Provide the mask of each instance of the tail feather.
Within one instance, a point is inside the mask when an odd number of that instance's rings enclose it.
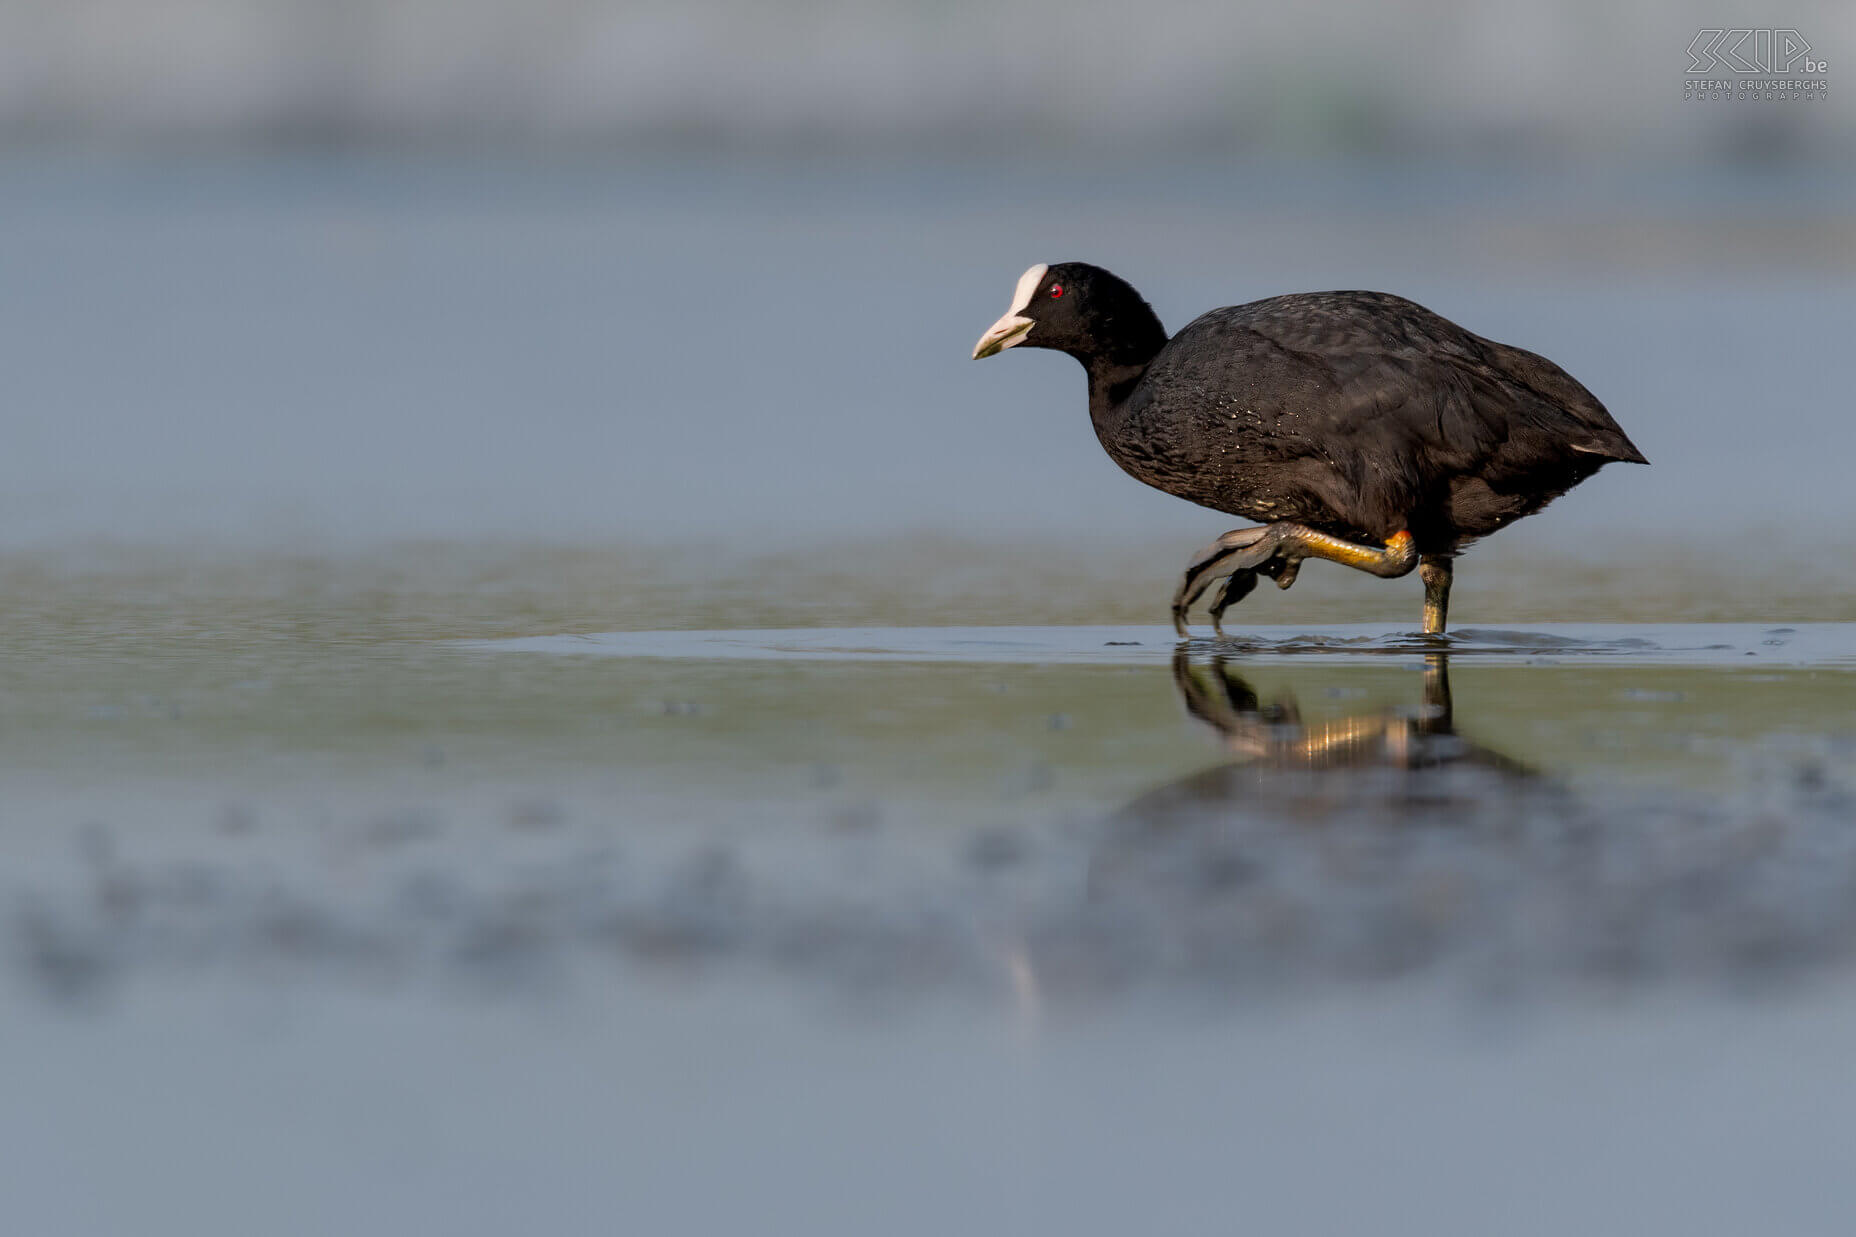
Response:
[[[1646,465],[1650,462],[1619,428],[1608,433],[1593,436],[1586,440],[1569,444],[1574,451],[1600,456],[1608,460]]]
[[[1529,389],[1573,422],[1576,428],[1567,445],[1573,450],[1621,462],[1648,464],[1648,460],[1630,440],[1597,397],[1553,361],[1520,348],[1484,341],[1494,362],[1510,378]]]

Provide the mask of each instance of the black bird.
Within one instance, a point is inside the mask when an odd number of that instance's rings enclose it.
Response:
[[[1454,558],[1475,540],[1537,511],[1610,461],[1648,463],[1596,398],[1558,366],[1536,354],[1479,337],[1409,300],[1380,292],[1341,291],[1287,295],[1209,311],[1171,337],[1134,287],[1107,271],[1082,262],[1034,266],[1020,278],[1010,310],[982,336],[973,353],[976,360],[1020,344],[1064,351],[1088,371],[1090,419],[1107,454],[1139,481],[1210,508],[1266,524],[1229,532],[1193,557],[1173,601],[1174,626],[1184,637],[1186,609],[1218,578],[1228,578],[1209,611],[1219,632],[1224,609],[1249,594],[1261,574],[1288,588],[1305,558],[1325,558],[1389,579],[1419,568],[1425,587],[1424,631],[1443,633]]]

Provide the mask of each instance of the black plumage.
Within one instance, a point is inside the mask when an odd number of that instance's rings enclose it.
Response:
[[[1287,295],[1206,312],[1169,338],[1153,310],[1129,284],[1097,266],[1067,262],[1027,271],[1012,310],[982,339],[976,357],[1017,345],[1058,349],[1078,358],[1088,373],[1090,414],[1103,448],[1126,472],[1149,485],[1213,509],[1272,525],[1295,526],[1370,548],[1406,549],[1448,568],[1449,560],[1473,541],[1536,511],[1611,461],[1647,462],[1595,396],[1558,366],[1534,353],[1483,338],[1408,300],[1377,292],[1341,291]],[[1287,585],[1302,557],[1349,558],[1304,544],[1281,543],[1270,560],[1248,564]],[[1390,568],[1351,562],[1381,575],[1403,574],[1417,558],[1408,552]],[[1232,533],[1228,554],[1256,543]]]

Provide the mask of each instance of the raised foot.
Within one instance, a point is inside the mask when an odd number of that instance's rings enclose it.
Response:
[[[1172,614],[1176,633],[1183,639],[1190,635],[1185,619],[1188,610],[1217,579],[1226,576],[1227,582],[1214,607],[1214,628],[1222,634],[1220,622],[1223,609],[1241,599],[1255,587],[1258,564],[1272,557],[1276,548],[1270,526],[1231,530],[1194,554],[1188,564],[1172,603]]]
[[[1233,530],[1196,553],[1190,561],[1173,600],[1172,611],[1175,629],[1181,639],[1190,635],[1185,621],[1188,610],[1220,577],[1227,580],[1209,609],[1215,631],[1221,636],[1223,612],[1254,590],[1259,576],[1270,576],[1285,590],[1294,583],[1302,561],[1310,557],[1326,558],[1384,578],[1403,576],[1419,563],[1410,532],[1396,532],[1382,548],[1360,545],[1292,523],[1283,523]]]

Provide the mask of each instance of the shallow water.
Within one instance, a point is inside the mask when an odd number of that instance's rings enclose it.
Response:
[[[1298,620],[1417,599],[1319,574],[1250,610],[1277,620],[1179,644],[1145,619],[1164,597],[1031,552],[956,546],[845,579],[837,552],[736,560],[712,576],[657,551],[431,545],[359,555],[73,552],[8,560],[9,652],[0,662],[5,871],[0,877],[0,1015],[11,1041],[0,1142],[12,1210],[36,1232],[319,1232],[378,1223],[481,1233],[595,1213],[706,1232],[747,1227],[778,1197],[824,1231],[943,1232],[971,1208],[1097,1232],[1159,1216],[1220,1223],[1237,1156],[1251,1215],[1316,1231],[1480,1226],[1526,1184],[1515,1158],[1552,1163],[1561,1191],[1525,1233],[1630,1216],[1639,1230],[1732,1231],[1756,1200],[1794,1199],[1835,1134],[1856,942],[1856,643],[1848,622],[1710,623],[1704,573],[1648,621],[1622,621],[1572,564],[1485,574],[1457,634],[1433,643],[1396,624]],[[1666,1114],[1696,1103],[1730,1106],[1783,1156],[1748,1167],[1746,1137],[1672,1130]],[[1436,1165],[1387,1153],[1415,1131],[1465,1184],[1435,1190]],[[60,1167],[79,1161],[113,1187],[88,1191]],[[1352,1200],[1311,1201],[1338,1171]],[[743,612],[783,627],[723,629]],[[1835,594],[1794,610],[1842,615]],[[1734,1189],[1694,1187],[1697,1163]],[[1665,1201],[1714,1197],[1704,1216]],[[1039,611],[1085,621],[1027,626]],[[706,1189],[718,1171],[746,1193]]]
[[[1761,665],[1840,666],[1856,662],[1856,624],[1833,623],[1773,626],[1718,623],[1681,624],[1539,624],[1524,630],[1461,628],[1437,638],[1395,627],[1357,625],[1280,627],[1248,625],[1206,638],[1180,640],[1171,628],[1094,626],[1038,627],[821,628],[647,631],[525,638],[466,645],[484,651],[550,653],[555,655],[775,661],[862,660],[908,662],[1141,664],[1174,657],[1181,645],[1203,656],[1240,657],[1252,664],[1288,659],[1298,663],[1377,656],[1409,657],[1435,655],[1540,664],[1557,657],[1602,658],[1615,662],[1700,666],[1745,665],[1741,658],[1762,658]]]
[[[1393,970],[1450,987],[1482,982],[1464,960],[1503,938],[1502,983],[1516,993],[1612,981],[1622,955],[1630,983],[1732,988],[1750,978],[1840,972],[1845,954],[1850,745],[1856,730],[1856,626],[1847,623],[1559,622],[1463,627],[1437,641],[1397,624],[1255,624],[1182,642],[1155,625],[873,625],[881,613],[989,619],[1026,604],[1009,574],[976,585],[964,567],[905,568],[913,598],[874,588],[862,602],[865,626],[570,632],[599,618],[582,551],[473,552],[437,546],[361,559],[260,556],[12,569],[15,653],[4,665],[15,1000],[93,1003],[186,973],[241,987],[280,965],[313,985],[393,974],[414,987],[519,990],[594,959],[775,976],[813,998],[989,1001],[1006,947],[1021,984],[1052,950],[1081,1005],[1115,1007],[1154,983],[1195,1000],[1250,998],[1223,970],[1181,967],[1175,934],[1280,901],[1305,931],[1221,940],[1236,972],[1269,974],[1316,992],[1350,983],[1336,908],[1358,902],[1362,941],[1409,935],[1419,902],[1438,915]],[[605,559],[636,616],[719,613],[713,587],[647,555]],[[785,565],[759,593],[773,613],[832,590],[831,577]],[[1202,866],[1233,881],[1205,907],[1167,883]],[[1101,871],[1128,867],[1141,874],[1104,904]],[[1361,873],[1329,866],[1334,849],[1364,848]],[[1572,855],[1606,879],[1568,881]]]

